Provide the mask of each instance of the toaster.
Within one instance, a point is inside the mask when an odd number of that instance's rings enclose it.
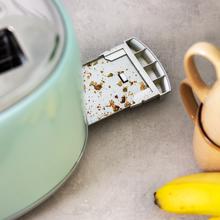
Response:
[[[79,53],[72,26],[71,19],[66,15],[60,2],[56,0],[8,0],[0,2],[0,103],[0,219],[14,219],[30,210],[50,196],[68,177],[72,172],[80,158],[84,149],[87,136],[87,125],[84,111],[81,85],[82,81],[80,76],[81,68]]]

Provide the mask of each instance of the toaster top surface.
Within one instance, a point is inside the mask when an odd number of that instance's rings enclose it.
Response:
[[[27,0],[9,0],[5,1],[0,1],[0,89],[0,112],[4,111],[16,103],[29,94],[44,82],[54,71],[62,55],[65,44],[65,30],[62,17],[57,6],[54,1],[42,0],[33,1]]]

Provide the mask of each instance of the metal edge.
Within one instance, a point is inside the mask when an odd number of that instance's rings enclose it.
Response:
[[[140,42],[140,40],[135,37],[133,37],[129,38],[129,39],[124,42],[126,42],[130,40],[134,39],[140,43],[144,46],[145,46],[145,48],[149,50],[149,51],[156,60],[157,62],[160,66],[164,72],[165,74],[166,79],[167,77],[167,81],[169,85],[169,91],[166,92],[166,94],[171,92],[172,91],[172,87],[170,82],[169,77],[167,73],[167,72],[162,64],[158,58],[155,54],[150,48],[148,45],[142,42]]]
[[[133,53],[131,52],[129,47],[128,46],[126,42],[125,41],[124,48],[124,49],[131,62],[132,62],[139,73],[139,74],[150,88],[154,94],[159,96],[159,92],[157,88],[153,82],[150,78],[151,77],[146,74],[143,74],[144,70],[140,63]],[[140,42],[139,40],[138,42]],[[143,76],[145,75],[145,77]]]

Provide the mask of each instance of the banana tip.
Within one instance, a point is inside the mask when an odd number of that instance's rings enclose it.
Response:
[[[157,205],[160,209],[161,207],[159,203],[159,201],[157,197],[157,193],[155,191],[154,196],[154,201],[155,205]]]

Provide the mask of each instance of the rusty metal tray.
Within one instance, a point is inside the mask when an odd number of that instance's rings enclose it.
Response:
[[[85,64],[82,71],[84,83],[84,94],[88,124],[90,125],[95,123],[118,112],[131,107],[135,107],[143,103],[159,97],[163,96],[171,91],[171,88],[168,76],[161,63],[149,48],[135,38],[128,39],[122,44],[109,51],[106,51],[97,58]]]

